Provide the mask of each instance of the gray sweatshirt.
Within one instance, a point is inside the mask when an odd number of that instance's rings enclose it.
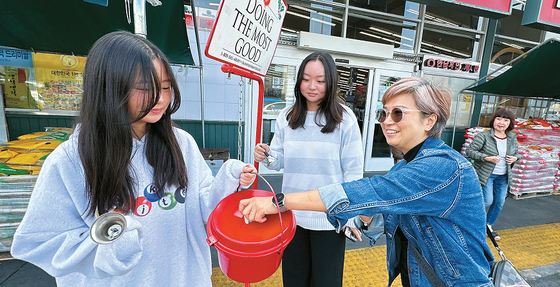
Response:
[[[57,286],[211,286],[211,257],[206,234],[205,224],[210,214],[219,201],[236,190],[244,163],[236,160],[227,160],[214,179],[210,170],[204,160],[194,139],[185,131],[175,128],[175,133],[182,150],[189,181],[184,202],[180,197],[174,198],[176,187],[169,187],[164,197],[158,201],[149,202],[143,196],[152,183],[153,168],[147,163],[144,150],[146,142],[134,140],[134,149],[131,168],[134,177],[137,201],[141,203],[137,211],[125,215],[128,226],[124,236],[109,244],[98,245],[89,237],[89,229],[96,217],[86,215],[88,200],[85,193],[84,173],[77,149],[77,130],[70,138],[51,153],[42,167],[25,216],[15,234],[11,252],[14,257],[35,264],[56,278]]]

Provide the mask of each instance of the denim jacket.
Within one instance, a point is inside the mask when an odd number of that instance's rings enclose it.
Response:
[[[493,286],[488,277],[493,258],[486,242],[485,221],[486,217],[480,183],[473,167],[463,156],[445,144],[442,140],[429,137],[411,162],[400,161],[384,176],[375,176],[341,184],[334,184],[318,189],[326,208],[329,221],[339,231],[347,220],[359,214],[370,216],[381,212],[384,217],[384,229],[387,239],[387,260],[390,286],[397,275],[395,271],[400,253],[400,245],[394,237],[399,227],[411,244],[417,248],[447,286]],[[418,265],[413,253],[407,248],[407,261],[411,286],[430,286],[429,282]]]

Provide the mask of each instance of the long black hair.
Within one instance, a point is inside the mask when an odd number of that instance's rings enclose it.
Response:
[[[289,125],[293,130],[304,126],[308,109],[306,99],[301,92],[300,87],[303,77],[305,67],[309,61],[321,61],[324,67],[325,73],[325,80],[326,88],[325,95],[319,104],[319,108],[315,117],[315,124],[322,126],[321,133],[332,133],[342,120],[344,109],[337,99],[337,81],[338,77],[336,65],[331,55],[327,53],[319,52],[314,52],[306,57],[302,62],[298,71],[296,84],[294,90],[295,98],[295,103],[288,112],[286,118],[289,122]],[[319,115],[324,115],[326,120],[325,124],[318,123],[317,120]]]
[[[146,157],[149,164],[154,168],[153,179],[158,195],[162,196],[166,186],[176,185],[185,189],[188,183],[185,163],[178,143],[173,131],[173,123],[170,115],[177,111],[180,105],[180,95],[179,88],[168,60],[161,50],[143,37],[124,31],[108,33],[96,41],[88,55],[84,73],[82,107],[77,122],[79,126],[78,148],[85,175],[86,192],[90,203],[88,213],[93,214],[97,211],[102,214],[114,208],[125,213],[135,208],[134,180],[133,173],[129,168],[133,154],[133,130],[130,124],[145,117],[159,100],[161,87],[153,61],[158,58],[166,70],[170,80],[173,94],[172,101],[158,122],[146,125]],[[128,100],[135,83],[143,83],[146,90],[142,112],[132,121],[128,112]]]

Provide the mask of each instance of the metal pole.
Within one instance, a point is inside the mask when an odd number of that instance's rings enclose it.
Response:
[[[139,35],[145,38],[147,37],[147,33],[146,10],[146,4],[145,0],[134,0],[133,4],[134,24],[134,28],[135,34]]]
[[[255,146],[261,142],[262,134],[262,125],[263,117],[262,119],[263,112],[264,90],[264,81],[262,77],[244,69],[232,66],[228,64],[223,64],[220,69],[225,73],[230,73],[258,81],[259,86],[258,109],[257,114],[257,118],[256,135]],[[258,186],[258,177],[256,177],[254,183],[253,181],[253,186],[256,187]],[[254,165],[258,172],[259,166],[259,162],[255,161]]]
[[[347,28],[348,17],[349,7],[349,0],[346,0],[344,12],[343,18],[342,29],[342,38],[346,38]]]
[[[418,18],[421,22],[417,23],[415,34],[413,49],[414,49],[414,56],[419,58],[420,60],[420,56],[423,34],[424,24],[425,20],[426,6],[425,4],[421,4],[420,3],[418,11],[419,10]],[[417,76],[421,75],[420,67],[420,63],[416,62],[415,65],[414,71]]]
[[[200,78],[200,86],[201,108],[201,112],[202,134],[202,148],[205,148],[205,125],[204,120],[205,122],[204,111],[204,84],[203,77],[204,79],[203,70],[203,66],[202,55],[198,30],[196,11],[195,0],[191,0],[191,4],[193,16],[193,22],[196,41],[199,60]]]
[[[424,4],[420,4],[418,17],[421,21],[417,24],[417,28],[415,37],[414,50],[414,55],[416,55],[420,54],[423,34],[424,24],[425,19],[426,5]]]

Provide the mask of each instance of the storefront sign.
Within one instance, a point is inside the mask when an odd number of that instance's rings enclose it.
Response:
[[[507,16],[511,14],[512,5],[514,0],[411,0],[411,1],[429,5],[432,6],[445,6],[452,9],[475,15],[491,18],[501,18]]]
[[[560,33],[560,1],[556,0],[535,0],[531,1],[527,1],[524,12],[523,13],[522,24],[534,28],[553,32]]]
[[[470,73],[478,73],[479,69],[479,65],[470,63],[464,63],[457,61],[446,59],[437,58],[431,57],[427,57],[429,58],[425,58],[423,63],[425,67],[451,70],[456,71],[460,71]]]
[[[32,67],[32,59],[31,52],[25,51],[23,50],[4,47],[0,47],[0,65],[4,66],[13,67],[28,68]]]
[[[284,0],[222,0],[220,8],[205,50],[206,55],[210,58],[248,70],[265,77],[275,52],[282,25],[288,7]]]
[[[86,57],[80,57],[69,55],[38,53],[33,53],[33,60],[37,85],[37,91],[40,96],[41,103],[43,109],[60,110],[79,110],[81,105],[81,101],[83,90],[83,72],[85,67]]]

